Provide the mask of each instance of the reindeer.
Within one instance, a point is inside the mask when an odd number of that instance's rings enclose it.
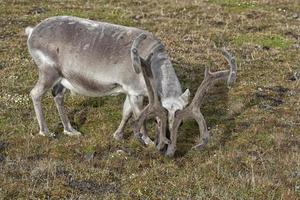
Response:
[[[173,157],[176,149],[177,133],[179,127],[183,120],[194,118],[198,124],[200,133],[203,133],[202,142],[194,146],[192,149],[201,150],[208,142],[210,135],[204,118],[200,110],[200,107],[203,102],[206,92],[214,86],[217,82],[226,81],[229,87],[235,82],[237,74],[237,67],[235,58],[231,56],[225,48],[222,49],[222,54],[228,62],[230,66],[230,70],[226,70],[215,72],[211,72],[209,67],[206,67],[204,79],[198,88],[194,97],[189,106],[175,111],[175,113],[171,112],[167,113],[164,110],[164,105],[160,99],[158,91],[155,85],[155,77],[150,69],[151,69],[151,59],[154,54],[152,52],[146,60],[139,56],[138,48],[141,42],[146,39],[146,35],[142,34],[134,41],[131,49],[131,53],[134,69],[141,69],[147,87],[149,99],[149,104],[144,109],[136,121],[134,131],[137,136],[141,127],[150,115],[158,116],[161,123],[159,124],[157,132],[158,138],[158,143],[157,148],[160,150],[164,150],[167,143],[167,151],[165,152],[166,156]],[[166,140],[167,116],[168,118],[171,141]]]
[[[39,79],[30,93],[40,130],[39,134],[45,136],[55,136],[48,129],[43,114],[41,104],[41,96],[51,88],[54,100],[64,127],[63,133],[74,137],[82,134],[72,127],[64,109],[64,94],[67,89],[82,95],[98,97],[126,93],[121,123],[113,135],[115,139],[119,140],[123,138],[124,128],[129,118],[133,115],[137,122],[134,131],[134,135],[147,145],[153,144],[147,133],[145,126],[145,119],[154,112],[158,119],[159,138],[157,147],[161,149],[168,143],[167,156],[173,156],[176,148],[176,135],[179,124],[189,110],[195,110],[190,106],[198,104],[193,102],[186,108],[190,93],[188,89],[182,93],[181,86],[171,62],[168,54],[160,40],[147,31],[135,28],[67,16],[59,16],[46,19],[33,28],[28,27],[24,30],[28,36],[27,44],[30,54],[38,67]],[[228,79],[231,84],[236,78],[236,66],[231,63],[231,70],[217,74],[207,72],[209,77],[214,77],[209,86],[219,80]],[[200,131],[205,134],[203,138],[207,140],[209,136],[202,114],[198,108],[201,117],[196,121],[201,124]],[[149,96],[149,105],[143,109],[143,100],[145,96]],[[166,138],[166,128],[170,129],[171,139]],[[229,61],[235,60],[226,54]],[[197,121],[201,118],[202,122]]]

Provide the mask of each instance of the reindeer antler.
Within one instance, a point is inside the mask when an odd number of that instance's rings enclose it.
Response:
[[[209,132],[207,128],[206,122],[200,110],[200,107],[203,102],[206,92],[218,82],[221,81],[227,81],[227,84],[230,85],[234,83],[236,79],[237,73],[237,67],[236,63],[235,58],[231,56],[229,52],[225,49],[222,49],[222,53],[228,62],[230,66],[230,70],[227,70],[215,72],[210,71],[208,66],[205,70],[205,75],[204,79],[201,84],[198,88],[194,97],[190,105],[183,110],[177,111],[175,117],[173,127],[171,131],[171,143],[168,147],[166,154],[168,156],[173,156],[175,152],[176,148],[177,133],[179,126],[183,120],[194,118],[198,124],[200,133],[202,133],[202,142],[193,147],[195,149],[202,149],[208,142],[210,136]]]
[[[137,138],[141,138],[140,130],[142,126],[146,119],[152,116],[156,116],[160,118],[159,135],[159,142],[156,148],[160,149],[166,144],[170,144],[170,140],[166,138],[167,115],[167,111],[161,105],[159,97],[156,90],[153,76],[151,68],[151,60],[153,53],[161,48],[160,46],[157,46],[148,57],[146,60],[140,57],[138,51],[138,47],[142,41],[146,39],[146,35],[142,33],[135,39],[131,48],[131,57],[133,64],[134,69],[136,73],[142,72],[146,85],[148,93],[149,103],[143,110],[136,121],[134,129],[134,134]]]
[[[201,84],[198,88],[194,97],[189,106],[182,110],[176,112],[172,129],[170,130],[171,142],[166,137],[167,116],[167,112],[162,106],[155,86],[154,79],[151,68],[151,58],[155,51],[159,51],[161,47],[159,46],[155,48],[146,60],[140,57],[137,49],[141,42],[146,39],[146,34],[140,34],[134,41],[131,50],[131,56],[135,72],[138,73],[142,72],[146,85],[148,91],[149,103],[144,109],[137,120],[135,124],[134,132],[136,137],[140,138],[140,134],[139,132],[145,120],[151,116],[156,116],[160,118],[161,123],[159,127],[159,140],[158,149],[162,149],[166,143],[168,146],[166,156],[173,156],[176,150],[177,134],[179,126],[183,120],[194,118],[198,124],[200,133],[202,133],[202,142],[192,147],[195,149],[202,149],[208,142],[210,135],[204,118],[200,110],[200,107],[203,102],[206,92],[218,82],[221,81],[227,81],[227,85],[230,86],[235,82],[237,74],[237,67],[235,59],[226,49],[222,49],[222,54],[228,62],[230,66],[230,70],[226,70],[215,72],[210,71],[209,66],[205,70],[205,77]]]

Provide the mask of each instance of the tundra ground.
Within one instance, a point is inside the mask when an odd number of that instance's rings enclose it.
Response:
[[[254,1],[236,0],[197,0],[173,1],[161,0],[129,1],[108,0],[96,1],[70,0],[66,1],[10,0],[0,0],[0,83],[1,87],[0,100],[0,199],[300,199],[300,31],[300,2],[293,0],[259,0]],[[169,52],[183,88],[191,88],[192,95],[202,80],[205,66],[211,66],[215,70],[228,68],[218,49],[225,46],[238,60],[238,79],[236,85],[229,90],[221,84],[210,91],[202,108],[212,136],[208,146],[199,152],[189,149],[200,140],[197,124],[193,121],[184,123],[180,130],[177,153],[173,159],[164,158],[153,148],[144,148],[132,138],[132,129],[128,126],[125,140],[120,142],[113,139],[112,134],[117,127],[120,120],[124,96],[96,98],[66,95],[66,106],[72,122],[84,135],[78,138],[69,137],[62,134],[62,127],[50,91],[43,99],[43,107],[49,128],[59,136],[55,139],[37,136],[38,127],[29,93],[37,79],[37,70],[28,53],[24,31],[25,27],[35,25],[45,18],[57,15],[70,15],[142,28],[151,31],[162,40]],[[153,128],[150,123],[151,136],[153,139]]]

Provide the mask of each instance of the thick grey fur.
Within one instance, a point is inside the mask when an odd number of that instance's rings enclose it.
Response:
[[[42,112],[41,103],[41,97],[48,90],[53,88],[53,93],[54,99],[64,126],[64,133],[71,135],[80,135],[79,132],[72,128],[63,106],[63,95],[66,88],[76,93],[87,96],[97,96],[116,95],[124,92],[127,96],[124,104],[122,120],[114,135],[116,139],[122,138],[125,125],[132,113],[137,117],[143,107],[143,97],[147,95],[147,91],[142,74],[135,72],[132,63],[130,52],[131,45],[136,37],[142,33],[146,34],[147,37],[139,47],[139,53],[141,57],[147,57],[155,47],[163,44],[149,32],[137,28],[129,27],[67,16],[50,17],[43,21],[33,28],[26,28],[28,49],[38,68],[39,78],[35,86],[30,93],[33,101],[34,107],[39,125],[41,135],[52,135],[48,129]],[[173,68],[168,54],[163,47],[159,52],[152,56],[151,67],[156,85],[156,89],[165,108],[174,116],[175,111],[183,108],[187,103],[181,99],[187,100],[187,97],[181,98],[182,94],[181,86]],[[151,143],[144,128],[143,129],[144,139],[147,143]]]

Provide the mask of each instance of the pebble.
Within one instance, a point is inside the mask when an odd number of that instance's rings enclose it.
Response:
[[[120,154],[124,154],[127,153],[123,150],[120,149],[116,151],[120,156]]]
[[[294,19],[300,18],[299,17],[298,13],[294,13],[292,16],[293,20]]]

